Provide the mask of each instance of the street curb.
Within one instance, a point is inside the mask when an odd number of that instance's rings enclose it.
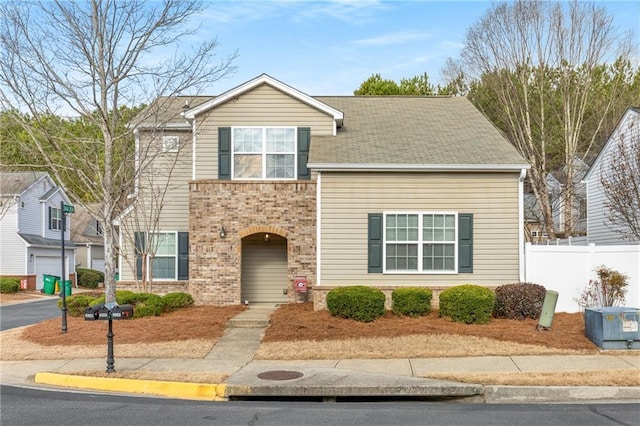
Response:
[[[191,400],[214,401],[226,401],[226,384],[209,384],[165,381],[92,377],[44,372],[35,374],[34,383],[80,389],[85,389],[114,392],[144,394]]]
[[[490,404],[513,403],[605,403],[609,402],[622,403],[640,403],[640,387],[593,386],[574,387],[568,386],[492,386],[488,385],[484,387],[485,403]]]

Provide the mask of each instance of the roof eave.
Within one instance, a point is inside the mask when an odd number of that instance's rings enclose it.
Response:
[[[187,122],[183,123],[141,123],[134,126],[136,129],[151,130],[159,129],[170,130],[192,130],[192,124]]]
[[[308,163],[308,168],[319,171],[370,171],[374,172],[385,171],[416,172],[506,172],[519,171],[530,168],[530,164],[431,164],[368,164],[364,163],[360,164],[338,163]]]

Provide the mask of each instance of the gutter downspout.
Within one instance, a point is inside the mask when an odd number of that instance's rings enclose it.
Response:
[[[316,181],[316,285],[321,286],[321,219],[321,176],[322,172],[318,171]]]
[[[524,250],[525,239],[524,238],[524,182],[526,175],[526,169],[521,169],[518,185],[518,219],[519,225],[518,240],[519,262],[519,282],[525,282],[526,260]]]

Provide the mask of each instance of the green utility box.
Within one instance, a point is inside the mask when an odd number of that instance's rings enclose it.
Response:
[[[585,334],[587,338],[603,349],[640,349],[640,333],[639,329],[640,315],[640,309],[628,307],[598,307],[585,309]]]
[[[45,274],[43,274],[43,290],[45,294],[54,295],[55,291],[56,282],[59,282],[60,278],[61,277]]]

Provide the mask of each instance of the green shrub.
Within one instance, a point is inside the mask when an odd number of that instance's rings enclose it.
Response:
[[[194,301],[191,295],[187,293],[179,292],[175,292],[173,293],[168,293],[162,297],[164,305],[165,312],[169,312],[177,310],[186,306],[193,305]]]
[[[383,292],[377,289],[364,286],[348,286],[331,290],[327,295],[326,302],[331,315],[343,318],[352,319],[362,322],[370,322],[384,315],[385,296]]]
[[[138,293],[138,298],[134,305],[134,318],[137,318],[151,316],[157,316],[161,315],[164,311],[164,304],[162,298],[158,295],[150,293]]]
[[[65,301],[66,301],[67,311],[68,315],[72,316],[77,317],[83,316],[86,308],[94,305],[91,303],[94,299],[93,295],[78,294],[76,295],[66,296]],[[62,308],[62,299],[58,299],[57,304],[58,308]]]
[[[104,282],[104,273],[100,271],[90,269],[82,268],[76,268],[76,272],[77,276],[78,284],[81,287],[93,289],[97,288],[99,283]]]
[[[117,290],[116,293],[116,302],[119,304],[134,304],[131,300],[135,300],[135,296],[141,293],[135,293],[131,291],[127,290]],[[89,306],[99,305],[100,304],[104,304],[106,300],[106,296],[103,294],[99,296],[92,299]],[[134,296],[132,299],[132,294]]]
[[[431,310],[431,305],[432,293],[430,289],[426,288],[400,288],[392,291],[392,310],[394,314],[398,315],[415,317],[428,314]]]
[[[0,277],[0,293],[15,293],[19,291],[20,287],[20,279],[16,278]]]
[[[476,285],[466,284],[447,289],[440,294],[439,315],[449,317],[454,321],[469,324],[484,324],[489,322],[495,303],[495,294],[490,289]]]
[[[132,291],[128,290],[119,290],[121,291],[116,291],[116,300],[118,304],[135,304],[137,301],[141,293],[136,293]]]
[[[495,291],[495,304],[493,316],[500,318],[515,319],[521,320],[528,318],[535,319],[539,318],[544,300],[546,289],[541,285],[530,283],[517,283],[504,285],[497,287]]]

